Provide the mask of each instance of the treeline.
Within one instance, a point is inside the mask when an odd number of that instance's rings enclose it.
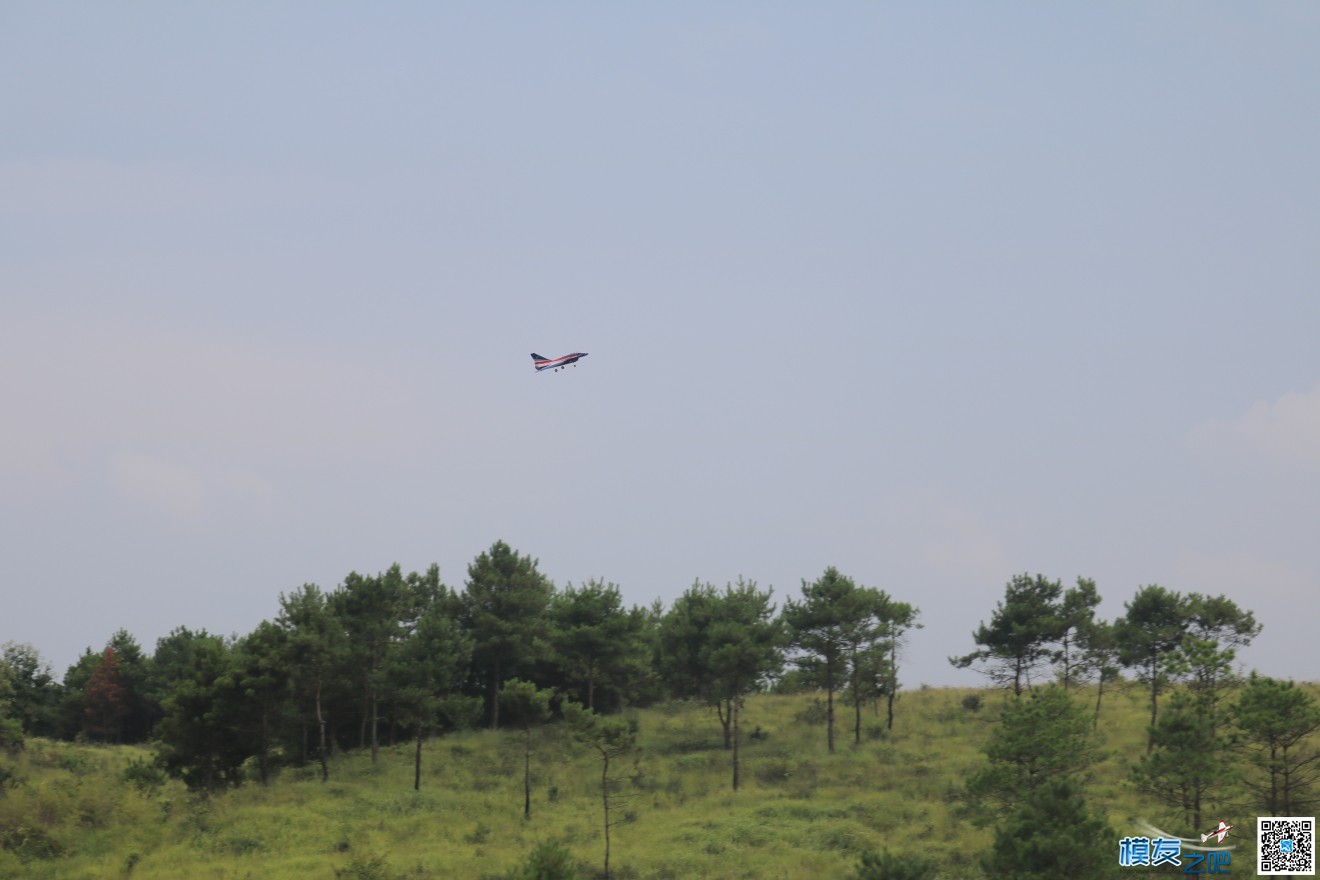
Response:
[[[1205,834],[1205,823],[1229,809],[1252,809],[1267,815],[1302,815],[1319,804],[1320,756],[1312,741],[1320,726],[1320,705],[1305,688],[1252,673],[1245,682],[1233,669],[1237,651],[1262,631],[1253,614],[1223,596],[1178,593],[1157,585],[1142,586],[1112,622],[1095,618],[1100,599],[1093,582],[1082,578],[1071,589],[1041,576],[1013,577],[990,619],[973,633],[976,651],[949,659],[957,667],[975,666],[1013,694],[984,749],[989,763],[967,780],[963,816],[975,822],[997,822],[994,849],[983,865],[988,876],[1010,878],[1110,876],[1116,835],[1101,812],[1092,812],[1084,797],[1090,769],[1105,757],[1097,725],[1105,687],[1127,670],[1149,699],[1150,719],[1145,753],[1129,768],[1134,788],[1180,817],[1185,831]],[[1095,684],[1095,706],[1083,707],[1070,691],[1082,682]],[[973,695],[965,705],[979,709],[979,696]],[[1050,681],[1047,687],[1032,688],[1033,679]],[[1152,837],[1164,834],[1149,826]]]
[[[264,783],[278,763],[317,764],[328,779],[331,756],[340,749],[370,749],[374,761],[380,746],[415,739],[419,746],[430,735],[471,726],[525,726],[529,717],[543,720],[575,704],[590,712],[607,713],[668,699],[696,700],[711,705],[733,757],[733,785],[737,787],[742,697],[773,686],[822,690],[827,697],[826,740],[834,750],[836,697],[856,707],[852,734],[860,742],[862,705],[886,705],[891,726],[901,647],[918,610],[830,569],[777,612],[770,590],[742,580],[721,588],[698,581],[671,605],[625,606],[618,586],[597,580],[557,590],[531,558],[498,541],[471,563],[461,591],[441,583],[438,567],[406,574],[397,565],[375,576],[351,573],[331,592],[310,583],[280,597],[278,614],[239,638],[180,627],[160,639],[149,655],[125,629],[114,633],[102,651],[87,651],[58,684],[33,647],[10,642],[0,655],[0,745],[16,746],[24,735],[114,743],[154,742],[160,765],[192,786],[209,790],[239,783],[246,769]]]

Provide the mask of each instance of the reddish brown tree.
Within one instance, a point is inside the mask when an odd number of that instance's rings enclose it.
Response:
[[[91,738],[109,742],[117,742],[121,739],[124,720],[128,711],[127,690],[123,684],[118,657],[114,649],[108,645],[101,660],[89,679],[84,692],[84,732]]]

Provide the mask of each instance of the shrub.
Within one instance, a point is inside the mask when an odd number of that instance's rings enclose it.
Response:
[[[148,791],[162,786],[167,780],[167,775],[162,768],[153,762],[142,759],[132,759],[120,774],[121,780],[132,785],[140,791]]]
[[[828,710],[823,700],[815,697],[809,705],[795,714],[794,718],[796,722],[810,726],[817,726],[825,723],[828,715]]]
[[[982,707],[982,698],[980,694],[969,694],[963,697],[962,704],[963,708],[972,712],[978,712]]]
[[[335,869],[335,877],[339,880],[389,880],[385,858],[381,856],[361,855],[351,855],[348,866],[342,869]]]
[[[41,828],[18,825],[0,828],[0,848],[15,853],[23,863],[36,859],[55,859],[63,854],[64,848]]]
[[[535,848],[524,863],[509,874],[506,880],[578,880],[579,874],[567,847],[560,843],[549,841],[540,844]]]
[[[869,851],[862,854],[854,880],[929,880],[935,876],[936,863],[917,856],[906,856],[894,855],[887,850],[878,853]]]

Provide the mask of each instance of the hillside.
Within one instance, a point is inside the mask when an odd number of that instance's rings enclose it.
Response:
[[[514,868],[542,840],[564,842],[589,878],[601,865],[600,761],[550,726],[541,733],[532,760],[532,818],[523,821],[522,738],[513,732],[468,731],[426,742],[420,793],[413,786],[413,743],[383,749],[377,769],[363,753],[338,754],[323,785],[315,768],[287,768],[266,788],[253,783],[211,798],[187,792],[180,782],[124,772],[151,756],[144,748],[85,746],[33,739],[8,765],[13,775],[0,797],[0,877],[22,880],[279,880],[283,878],[496,878]],[[948,877],[972,875],[992,839],[992,828],[977,828],[958,816],[962,780],[985,761],[981,751],[1004,697],[996,692],[930,688],[901,696],[892,737],[867,708],[863,744],[852,746],[851,710],[839,708],[839,752],[829,756],[814,696],[749,697],[743,716],[743,787],[732,792],[730,762],[712,709],[680,703],[635,713],[641,750],[638,780],[625,786],[627,823],[613,828],[612,876],[620,878],[829,878],[850,876],[862,851],[881,848],[935,857]],[[1105,809],[1114,828],[1124,834],[1138,815],[1172,830],[1180,823],[1157,804],[1142,800],[1127,783],[1129,767],[1144,751],[1147,710],[1140,688],[1107,692],[1101,722],[1106,756],[1087,791],[1091,805]],[[973,692],[983,696],[980,712],[962,705]],[[1247,827],[1254,812],[1224,816]],[[1248,865],[1248,853],[1238,852],[1234,863]]]

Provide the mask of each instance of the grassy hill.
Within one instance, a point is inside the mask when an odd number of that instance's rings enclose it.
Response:
[[[0,793],[0,877],[22,880],[212,880],[498,878],[517,866],[543,840],[564,843],[590,878],[602,861],[599,760],[569,743],[554,724],[543,732],[533,759],[532,818],[523,820],[521,739],[515,733],[467,732],[431,740],[425,746],[421,792],[413,791],[413,744],[383,748],[377,768],[364,753],[341,754],[332,762],[330,782],[321,783],[318,769],[285,769],[268,788],[253,783],[211,798],[187,792],[177,781],[154,782],[130,770],[151,756],[146,748],[93,747],[33,739],[18,757],[4,761],[14,775]],[[935,857],[948,877],[974,876],[993,833],[959,818],[960,790],[967,775],[984,764],[982,750],[1005,696],[962,689],[929,689],[902,695],[892,737],[868,708],[862,745],[852,746],[851,711],[840,708],[839,750],[829,756],[816,698],[809,696],[750,697],[743,715],[743,788],[731,791],[731,766],[713,710],[687,703],[636,712],[641,752],[638,781],[625,786],[627,823],[613,828],[612,875],[619,878],[834,878],[850,876],[862,851],[873,848]],[[1144,753],[1147,709],[1139,687],[1106,694],[1101,724],[1106,755],[1087,791],[1091,805],[1104,809],[1119,833],[1137,833],[1132,820],[1142,816],[1171,831],[1184,830],[1167,809],[1140,797],[1128,783],[1129,766]],[[1254,812],[1223,816],[1247,829]],[[962,705],[973,692],[984,697],[980,712]],[[1252,857],[1241,851],[1233,857],[1243,874]]]

